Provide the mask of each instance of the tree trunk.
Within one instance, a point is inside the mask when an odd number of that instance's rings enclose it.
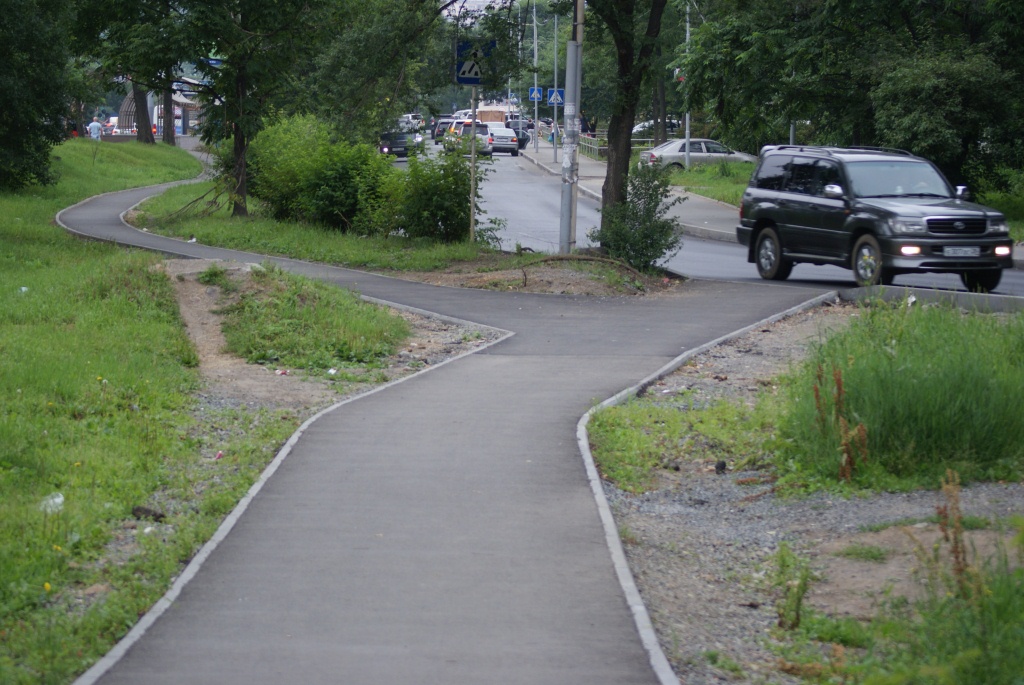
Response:
[[[242,111],[233,123],[232,121],[235,188],[233,196],[232,217],[248,217],[247,204],[247,141],[245,133],[238,120],[241,119]],[[246,77],[244,69],[239,69],[235,79],[236,93],[237,100],[241,109],[246,101]]]
[[[135,111],[137,135],[137,141],[141,143],[155,144],[155,139],[153,133],[147,99],[147,93],[136,82],[132,81],[132,93],[135,106]]]
[[[632,145],[632,133],[644,75],[650,68],[655,44],[660,33],[661,20],[668,0],[651,0],[644,35],[637,37],[634,19],[641,9],[639,0],[591,0],[589,7],[607,26],[614,42],[617,62],[617,80],[614,104],[609,123],[607,168],[602,201],[603,209],[625,201]],[[602,213],[602,229],[608,214]]]
[[[171,146],[175,146],[175,124],[173,94],[169,88],[163,94],[163,124],[162,141]]]
[[[632,147],[632,130],[635,124],[635,111],[638,100],[638,93],[634,90],[631,104],[623,101],[622,111],[615,111],[610,118],[608,132],[608,154],[606,176],[602,189],[602,207],[605,208],[623,202],[626,197],[626,191]]]

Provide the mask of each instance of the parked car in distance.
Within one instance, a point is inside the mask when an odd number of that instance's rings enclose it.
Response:
[[[486,124],[479,122],[474,123],[468,120],[453,122],[445,135],[443,143],[446,150],[452,150],[461,147],[466,136],[475,133],[477,141],[476,146],[476,153],[485,156],[490,156],[493,151],[493,139]]]
[[[494,152],[507,152],[514,156],[518,156],[520,148],[517,132],[510,128],[499,122],[485,122],[493,141],[492,146]]]
[[[656,123],[652,120],[648,120],[636,124],[632,130],[633,135],[653,134]],[[665,124],[666,132],[671,135],[676,131],[683,128],[685,124],[673,119],[666,119]]]
[[[956,273],[968,290],[988,292],[998,287],[1003,269],[1012,268],[1012,242],[1005,216],[994,209],[967,201],[967,187],[952,188],[940,171],[928,160],[903,151],[872,148],[838,148],[785,145],[765,148],[742,199],[737,240],[748,249],[747,257],[765,280],[785,280],[796,263],[832,264],[851,269],[857,286],[888,285],[899,274],[922,272]]]
[[[439,145],[443,140],[444,136],[448,129],[455,120],[451,117],[440,117],[431,132],[431,135],[435,145]]]
[[[422,152],[424,148],[423,137],[418,131],[392,131],[381,135],[378,149],[383,154],[389,154],[398,157],[407,157],[410,152]]]
[[[690,159],[691,165],[704,164],[714,164],[724,161],[757,162],[757,157],[749,154],[735,151],[716,141],[706,139],[690,138]],[[650,150],[642,152],[640,156],[640,164],[651,164],[661,167],[674,167],[681,168],[685,167],[686,147],[686,139],[673,139]]]

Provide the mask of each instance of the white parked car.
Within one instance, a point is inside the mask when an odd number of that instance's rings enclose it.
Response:
[[[713,164],[723,161],[757,162],[757,158],[746,153],[734,151],[721,143],[707,139],[691,138],[690,157],[691,164]],[[681,168],[685,166],[686,148],[686,139],[674,139],[640,154],[640,164],[652,164],[663,168],[673,166]]]

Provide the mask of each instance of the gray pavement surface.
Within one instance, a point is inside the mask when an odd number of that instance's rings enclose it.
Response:
[[[576,439],[576,424],[588,408],[668,366],[683,353],[808,300],[808,289],[693,280],[680,298],[609,299],[462,290],[408,282],[327,266],[274,258],[284,268],[354,289],[367,297],[498,327],[513,333],[495,345],[327,410],[299,430],[250,494],[188,568],[172,590],[105,659],[79,679],[80,684],[212,683],[249,685],[291,683],[502,685],[642,684],[676,682],[650,633],[643,606],[637,604],[600,488],[592,488]],[[104,194],[61,212],[57,220],[75,234],[185,257],[263,261],[264,256],[192,244],[138,231],[121,223],[120,214],[160,188]]]

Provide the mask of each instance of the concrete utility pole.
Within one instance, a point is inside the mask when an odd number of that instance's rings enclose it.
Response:
[[[576,0],[572,38],[567,44],[565,99],[564,109],[565,121],[563,129],[562,197],[559,250],[561,254],[569,254],[576,248],[576,209],[578,197],[578,144],[580,132],[579,107],[581,92],[582,68],[582,41],[584,17],[584,0]]]
[[[552,124],[552,137],[554,162],[558,163],[558,104],[554,104]],[[558,88],[558,16],[555,14],[554,21],[554,89],[557,94]]]
[[[535,93],[538,86],[538,75],[537,73],[538,59],[537,28],[536,7],[535,1],[533,4],[533,56],[534,78],[534,87]],[[534,100],[535,111],[533,135],[534,141],[534,153],[539,152],[539,100]]]
[[[691,139],[691,115],[688,107],[685,116],[685,147],[684,166],[688,171],[691,167],[690,151]],[[688,47],[690,40],[690,1],[688,0],[686,8],[686,51],[688,54]]]

